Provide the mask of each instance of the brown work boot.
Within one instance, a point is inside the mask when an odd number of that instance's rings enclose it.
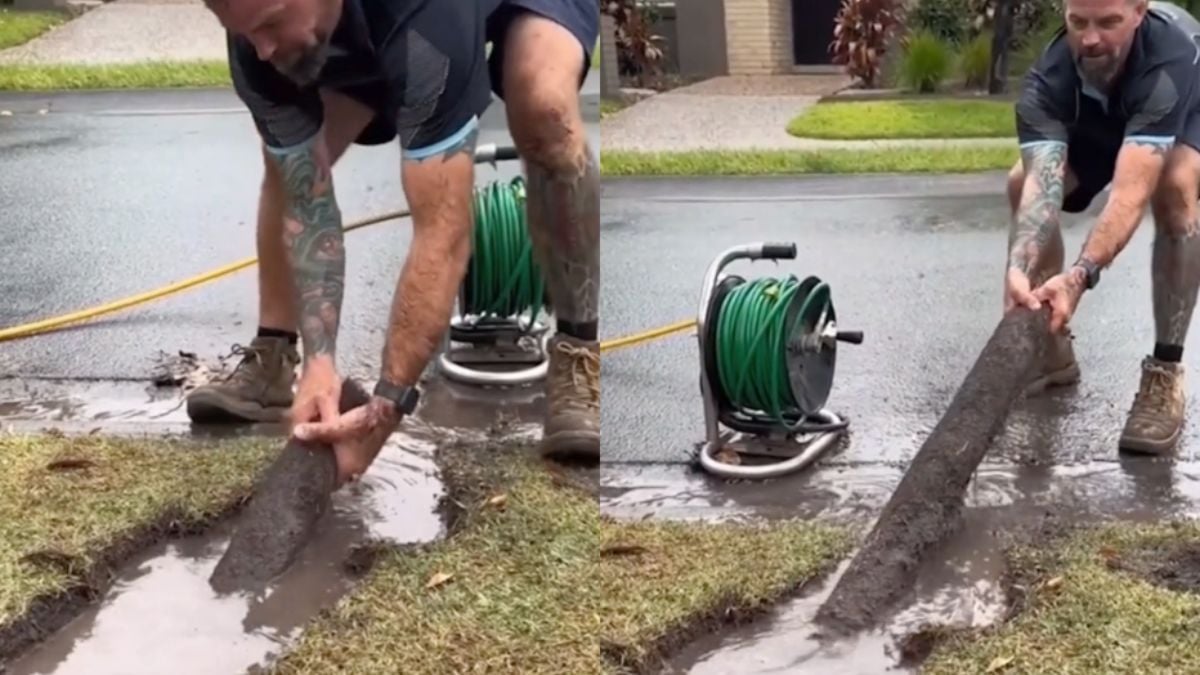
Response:
[[[1071,335],[1069,333],[1060,335],[1052,335],[1041,367],[1037,372],[1034,378],[1026,387],[1025,396],[1034,396],[1043,392],[1050,387],[1068,385],[1077,382],[1080,377],[1080,370],[1074,354]]]
[[[295,369],[300,361],[297,349],[285,338],[255,337],[248,348],[235,344],[232,354],[244,357],[229,377],[224,380],[199,387],[190,394],[187,401],[188,416],[196,423],[232,423],[279,422],[292,403]]]
[[[558,459],[569,459],[598,463],[600,455],[599,410],[600,401],[599,372],[599,344],[564,335],[557,335],[549,341],[550,362],[547,380],[547,404],[548,412],[543,434],[542,457]]]
[[[1182,364],[1159,361],[1151,357],[1143,359],[1141,383],[1119,442],[1120,450],[1142,453],[1160,454],[1172,449],[1181,434],[1185,404],[1184,369]]]

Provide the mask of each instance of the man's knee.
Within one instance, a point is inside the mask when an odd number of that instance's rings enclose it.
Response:
[[[561,25],[533,14],[525,14],[514,20],[506,35],[504,70],[504,94],[513,135],[522,155],[541,163],[556,165],[572,160],[583,141],[584,130],[578,96],[579,79],[582,67],[582,50],[576,38]]]
[[[1176,230],[1185,230],[1196,217],[1196,204],[1200,190],[1200,153],[1188,146],[1177,145],[1167,156],[1167,160],[1153,197],[1153,209],[1157,226],[1161,229]]]

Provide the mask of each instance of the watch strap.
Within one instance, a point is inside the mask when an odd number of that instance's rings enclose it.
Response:
[[[416,407],[419,400],[419,393],[416,387],[407,385],[398,385],[381,378],[377,383],[374,390],[374,395],[391,401],[399,413],[403,415],[410,415]]]
[[[1080,256],[1074,265],[1084,270],[1085,274],[1085,285],[1088,290],[1093,289],[1098,283],[1100,276],[1100,266],[1096,263],[1084,256]]]

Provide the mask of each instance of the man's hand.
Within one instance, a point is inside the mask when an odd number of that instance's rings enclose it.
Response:
[[[338,404],[340,399],[341,381],[331,358],[318,358],[305,362],[293,404],[288,416],[288,426],[293,427],[300,424],[322,421],[335,421],[339,416]]]
[[[1050,279],[1044,284],[1033,291],[1032,295],[1040,302],[1048,303],[1051,308],[1051,315],[1049,329],[1052,334],[1064,333],[1070,320],[1073,316],[1085,288],[1085,282],[1082,269],[1074,267]]]
[[[1027,275],[1018,268],[1010,267],[1007,273],[1005,303],[1005,314],[1016,307],[1026,307],[1032,310],[1040,309],[1040,303],[1037,297],[1032,293]]]
[[[333,446],[337,465],[337,483],[338,487],[351,480],[357,480],[371,465],[390,435],[399,426],[400,416],[391,401],[373,396],[367,404],[353,409],[340,416],[335,413],[333,417],[323,417],[321,422],[298,424],[294,430],[295,438],[305,441],[325,443]]]

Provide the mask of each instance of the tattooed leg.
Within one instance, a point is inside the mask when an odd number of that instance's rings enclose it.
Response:
[[[334,360],[343,297],[345,266],[341,214],[334,195],[330,157],[324,139],[319,138],[302,148],[271,152],[282,177],[288,203],[284,223],[284,239],[294,280],[294,288],[305,362],[321,356]]]
[[[558,24],[534,15],[525,15],[515,20],[507,36],[504,69],[505,99],[513,137],[526,164],[528,225],[535,255],[544,274],[560,331],[589,342],[597,339],[599,288],[599,167],[588,144],[578,101],[578,85],[583,53],[576,38]]]
[[[1153,201],[1153,208],[1156,230],[1152,253],[1153,307],[1156,331],[1155,357],[1161,360],[1176,362],[1180,361],[1200,286],[1200,224],[1197,220],[1196,198],[1200,190],[1200,154],[1187,146],[1180,145],[1172,152]]]

